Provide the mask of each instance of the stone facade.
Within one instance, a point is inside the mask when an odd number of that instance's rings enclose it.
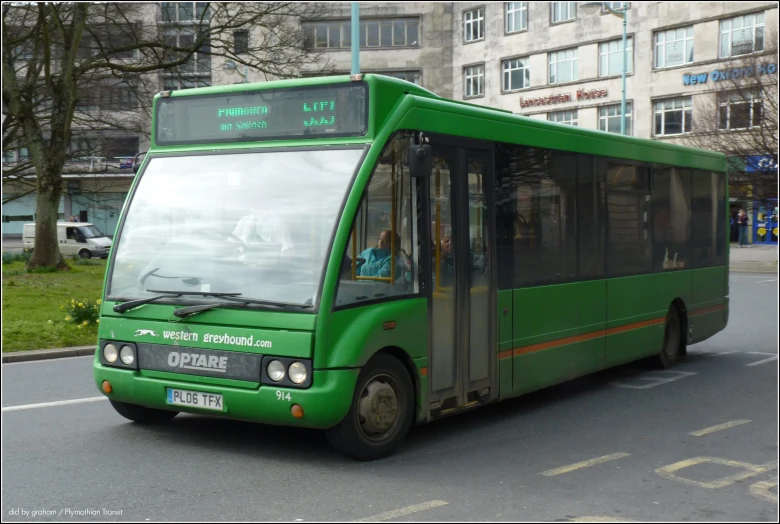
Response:
[[[455,99],[508,110],[535,118],[547,119],[550,112],[577,109],[579,127],[598,129],[598,107],[620,103],[622,96],[622,65],[617,74],[599,76],[599,44],[613,40],[622,41],[622,20],[607,13],[585,14],[579,6],[572,21],[551,23],[551,2],[529,2],[527,6],[527,28],[518,32],[506,33],[505,2],[465,2],[454,4],[453,23],[453,94]],[[732,2],[633,2],[628,11],[627,35],[634,42],[628,50],[633,59],[633,71],[627,75],[626,100],[632,106],[633,136],[678,141],[680,137],[656,137],[653,132],[654,113],[653,102],[657,99],[692,95],[695,115],[698,99],[715,91],[711,80],[699,85],[684,85],[683,74],[710,73],[714,70],[728,70],[735,61],[719,58],[720,19],[751,13],[765,13],[765,48],[777,45],[778,13],[777,4],[773,2],[740,3]],[[668,68],[655,68],[655,32],[689,27],[693,28],[693,62]],[[578,55],[577,80],[558,84],[549,83],[549,53],[576,48]],[[526,58],[530,71],[530,87],[504,92],[502,84],[502,63],[505,59]],[[483,96],[464,97],[464,68],[476,64],[484,64],[485,80]],[[484,39],[466,43],[464,36],[465,13],[480,8],[484,9]],[[602,96],[577,100],[578,90],[605,92]],[[542,104],[520,105],[529,100],[542,99]]]

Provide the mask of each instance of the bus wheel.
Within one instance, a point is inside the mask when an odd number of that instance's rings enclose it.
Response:
[[[176,416],[179,412],[148,408],[143,406],[125,403],[120,401],[110,400],[112,406],[122,416],[132,421],[143,424],[158,424],[167,422]]]
[[[92,254],[89,250],[85,249],[81,249],[83,250],[79,251],[79,257],[81,258],[88,259],[92,258]]]
[[[411,425],[413,418],[414,395],[412,382],[407,371],[401,362],[388,354],[379,354],[372,358],[360,372],[351,408],[343,421],[325,433],[332,446],[342,453],[360,460],[374,460],[393,454],[406,435]]]
[[[662,349],[657,358],[658,365],[664,369],[672,367],[676,362],[680,353],[681,343],[681,332],[680,334],[681,325],[678,312],[676,307],[672,305],[669,310],[666,318],[664,340]]]

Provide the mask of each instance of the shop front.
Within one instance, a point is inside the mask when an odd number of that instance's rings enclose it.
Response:
[[[778,244],[778,199],[771,199],[766,203],[754,203],[753,224],[753,242],[756,244]]]

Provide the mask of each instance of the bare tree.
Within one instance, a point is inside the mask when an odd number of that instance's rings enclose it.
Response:
[[[715,85],[714,93],[697,104],[697,114],[702,115],[694,122],[694,132],[688,139],[688,144],[695,147],[722,152],[728,157],[730,164],[729,179],[732,197],[765,203],[769,198],[778,198],[778,58],[777,35],[769,34],[763,40],[769,45],[763,52],[749,55],[707,75],[698,75]]]
[[[15,2],[3,4],[3,151],[23,147],[29,151],[29,159],[3,169],[4,182],[12,182],[20,189],[15,196],[36,193],[36,240],[27,269],[46,266],[68,269],[57,245],[56,228],[59,202],[63,191],[63,175],[70,165],[83,172],[84,166],[70,161],[97,156],[106,151],[111,131],[118,137],[148,133],[152,95],[162,88],[181,88],[211,85],[211,72],[229,60],[238,67],[246,67],[268,79],[296,77],[302,68],[328,69],[328,61],[315,51],[304,49],[300,20],[321,18],[329,8],[328,4],[280,2],[215,3],[193,2],[167,3],[103,3]],[[238,33],[242,33],[240,50],[236,48]],[[95,141],[97,131],[104,137]]]

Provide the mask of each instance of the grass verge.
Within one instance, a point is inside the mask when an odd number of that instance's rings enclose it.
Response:
[[[67,260],[72,269],[67,272],[51,272],[29,273],[24,269],[25,260],[7,260],[4,256],[2,280],[2,311],[3,315],[2,330],[2,351],[8,352],[90,345],[96,344],[98,325],[94,323],[87,325],[76,325],[65,320],[71,300],[87,300],[94,302],[101,298],[106,261],[101,259],[77,260]]]

